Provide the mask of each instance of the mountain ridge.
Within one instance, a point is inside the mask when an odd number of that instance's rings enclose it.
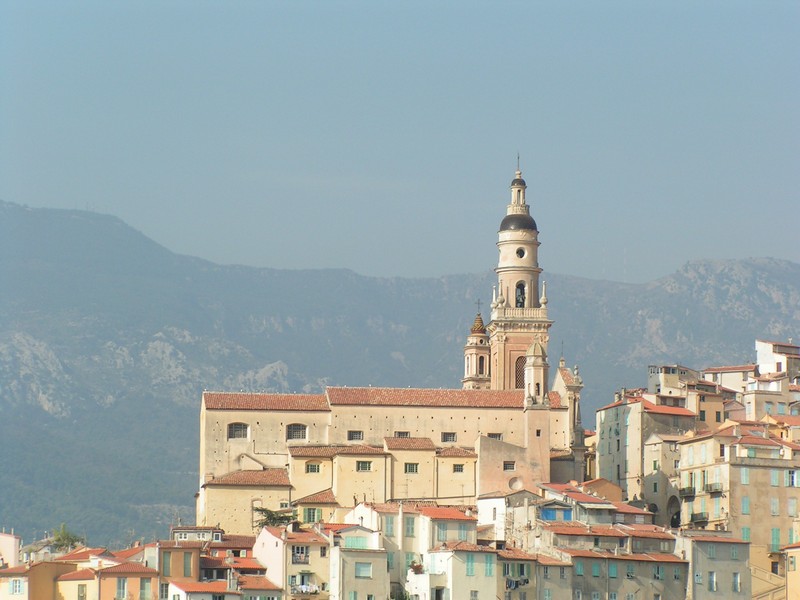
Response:
[[[459,387],[465,340],[475,314],[474,299],[487,297],[495,278],[492,272],[413,279],[365,277],[347,269],[286,270],[235,265],[221,266],[202,259],[174,254],[113,216],[77,211],[27,208],[0,202],[0,330],[0,453],[14,459],[14,468],[0,472],[0,522],[21,532],[65,522],[97,541],[116,540],[122,530],[153,536],[175,518],[192,519],[191,499],[197,487],[197,420],[202,389],[299,392],[320,390],[326,385],[374,385],[392,387]],[[743,260],[692,260],[674,273],[640,285],[547,273],[551,333],[550,362],[553,367],[562,348],[570,365],[579,363],[584,381],[584,426],[593,427],[592,411],[607,402],[618,387],[644,385],[647,364],[679,363],[697,367],[753,361],[754,338],[786,339],[800,332],[800,265],[780,259],[758,258]],[[101,494],[80,485],[95,468],[100,474]],[[49,458],[42,462],[22,449],[35,443]],[[151,524],[146,506],[159,507]],[[35,489],[45,499],[30,502]]]

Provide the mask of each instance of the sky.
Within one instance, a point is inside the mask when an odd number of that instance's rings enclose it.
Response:
[[[510,197],[509,185],[519,160],[540,234],[540,264],[546,272],[639,283],[668,275],[689,260],[770,256],[800,262],[797,226],[800,213],[800,3],[775,1],[565,2],[309,2],[233,1],[50,2],[2,0],[0,4],[0,200],[36,207],[79,209],[115,215],[170,250],[220,263],[291,269],[345,267],[365,275],[414,277],[488,271],[495,266],[497,230]]]

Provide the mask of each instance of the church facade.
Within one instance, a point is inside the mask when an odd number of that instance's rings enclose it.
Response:
[[[547,351],[551,322],[548,318],[546,290],[538,260],[539,232],[526,201],[526,184],[519,169],[510,185],[511,197],[498,233],[499,257],[488,325],[478,313],[468,335],[464,351],[463,389],[363,388],[329,387],[321,394],[284,394],[204,392],[200,418],[200,472],[196,517],[198,525],[218,525],[230,533],[252,534],[258,508],[293,511],[301,521],[335,521],[360,502],[428,501],[444,505],[471,504],[482,495],[535,489],[540,482],[582,480],[585,447],[580,412],[581,379],[576,368],[570,371],[561,358],[551,384]]]

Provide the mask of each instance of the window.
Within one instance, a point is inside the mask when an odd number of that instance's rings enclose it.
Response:
[[[394,532],[395,521],[395,517],[391,515],[384,516],[384,531],[386,536],[390,537],[394,537],[395,533]]]
[[[441,542],[445,542],[447,539],[447,531],[448,527],[446,522],[438,522],[436,525],[437,537],[437,541]]]
[[[464,471],[464,464],[453,464],[453,473],[463,473]]]
[[[516,359],[515,364],[515,389],[522,389],[524,386],[524,374],[526,358],[523,356],[521,356]]]
[[[595,577],[599,577],[600,575],[600,563],[596,561],[592,561],[592,576]]]
[[[600,600],[600,592],[596,591],[592,591],[594,592],[591,592],[591,600]]]
[[[502,440],[502,433],[488,433],[487,436],[488,438],[498,440]]]
[[[579,560],[576,560],[574,564],[575,572],[576,576],[583,576],[584,574],[583,561]]]
[[[566,579],[566,568],[564,567],[560,567],[559,570],[559,575],[560,579]]]
[[[401,438],[409,438],[410,436],[410,432],[408,431],[397,431],[394,433],[394,437]]]
[[[552,593],[550,589],[544,589],[544,600],[552,600]],[[510,593],[507,593],[508,597],[509,595],[509,600],[510,600]]]
[[[677,581],[681,580],[681,568],[679,567],[674,567],[673,572],[673,578],[676,582]]]
[[[322,521],[322,509],[318,508],[307,508],[303,508],[303,522],[308,523],[316,523]]]
[[[786,470],[785,475],[785,487],[797,487],[797,479],[795,470]]]
[[[730,547],[730,556],[731,560],[738,560],[738,546],[735,544],[731,544]]]
[[[741,514],[746,515],[750,514],[750,509],[749,496],[742,496],[741,501]]]
[[[317,462],[306,462],[305,467],[305,473],[320,473],[321,469],[321,464]]]
[[[286,430],[286,440],[302,440],[306,439],[306,435],[307,429],[305,425],[301,424],[288,424]]]
[[[465,558],[466,568],[466,576],[474,576],[475,574],[474,561],[475,563],[475,555],[472,553],[467,553]]]
[[[709,558],[716,558],[716,545],[713,543],[709,543],[707,547],[707,554]]]
[[[408,515],[404,516],[404,522],[404,532],[406,537],[414,537],[415,531],[415,521],[413,516],[407,516]]]
[[[617,578],[618,574],[618,565],[615,563],[611,562],[608,566],[608,574],[609,578]]]
[[[320,557],[324,558],[325,557],[327,556],[327,546],[324,546],[324,545],[320,547]]]
[[[358,600],[358,598],[357,591],[352,591],[348,592],[348,600]]]
[[[162,600],[168,600],[169,583],[161,583],[159,587],[159,599]]]
[[[405,555],[405,564],[406,568],[409,568],[412,563],[415,562],[415,553],[411,552],[406,552]]]
[[[484,573],[486,577],[494,577],[495,565],[495,556],[492,554],[484,554]]]
[[[779,470],[775,469],[771,469],[770,474],[771,472],[771,486],[776,487],[774,486],[779,486],[779,482],[780,474]]]
[[[780,549],[780,528],[771,528],[771,537],[770,552],[778,552]]]
[[[627,565],[626,566],[626,578],[631,579],[635,578],[635,565],[633,564],[629,564]]]
[[[471,590],[470,593],[470,600],[479,600],[478,590]]]
[[[503,464],[503,470],[506,471],[514,471],[515,469],[515,461],[504,461]]]
[[[183,552],[183,577],[192,577],[192,553],[188,552]]]
[[[441,441],[444,442],[456,442],[457,438],[456,433],[454,432],[442,432],[441,435]]]
[[[503,563],[503,569],[502,569],[504,578],[505,577],[507,577],[511,576],[512,571],[512,567],[510,563]]]
[[[371,471],[371,461],[356,461],[356,471],[359,472],[366,472]]]
[[[163,558],[162,575],[166,577],[171,577],[171,552],[165,550],[162,555]]]
[[[528,571],[526,563],[518,563],[518,576],[521,577],[525,577],[528,575]]]
[[[662,565],[653,565],[653,578],[657,580],[663,580],[664,578],[664,566]]]
[[[700,410],[699,413],[699,418],[701,421],[705,421],[706,419],[706,414],[705,410]]]
[[[756,452],[755,448],[747,448],[747,457],[750,458],[755,458],[756,456]]]
[[[248,425],[244,423],[229,423],[227,429],[228,433],[227,434],[228,439],[246,439],[248,436]]]
[[[409,474],[414,474],[418,473],[418,469],[419,465],[418,463],[405,463],[404,466],[404,473]]]
[[[364,432],[360,430],[349,430],[347,433],[347,437],[348,441],[362,441],[364,438]]]
[[[390,551],[388,552],[387,553],[387,571],[391,572],[394,568],[394,553]]]
[[[770,505],[771,515],[774,516],[778,516],[779,514],[779,498],[775,497],[771,497],[770,500]]]
[[[750,537],[751,533],[750,527],[742,527],[742,540],[748,542],[750,541]]]
[[[717,582],[716,575],[715,571],[708,571],[708,587],[709,591],[717,591]]]
[[[788,499],[787,506],[788,516],[793,517],[797,517],[797,498],[793,497]]]
[[[355,578],[372,578],[372,563],[368,562],[355,562]]]
[[[140,591],[139,596],[140,600],[151,600],[151,578],[140,578]]]
[[[543,578],[545,579],[549,579],[550,577],[549,567],[548,566],[544,566],[543,569]]]
[[[732,575],[732,591],[737,592],[741,592],[741,577],[739,572],[734,572]]]
[[[468,532],[467,525],[466,523],[459,523],[458,528],[458,540],[461,541],[466,541]]]
[[[78,600],[86,600],[87,596],[87,584],[78,584],[77,596]],[[13,585],[11,594],[15,593],[13,590]]]
[[[23,579],[11,579],[10,584],[10,594],[15,595],[19,594],[23,594]]]
[[[123,599],[127,599],[127,577],[118,577],[116,587],[116,598]]]
[[[749,485],[749,468],[747,467],[742,467],[740,470],[740,480],[743,485]]]

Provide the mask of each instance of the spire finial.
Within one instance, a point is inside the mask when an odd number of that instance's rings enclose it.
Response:
[[[517,155],[517,171],[520,171],[520,154],[518,150]]]
[[[477,305],[478,313],[480,313],[481,305],[482,303],[480,299],[478,299],[475,303],[476,307]]]

